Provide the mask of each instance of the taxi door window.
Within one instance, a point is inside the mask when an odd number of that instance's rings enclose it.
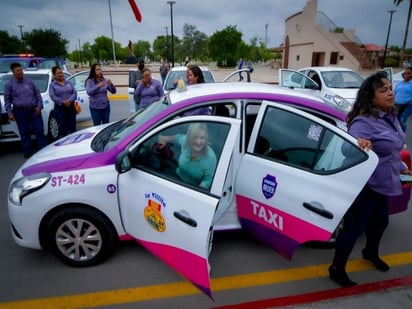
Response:
[[[272,160],[281,161],[292,166],[322,174],[329,174],[357,164],[367,159],[367,155],[356,146],[346,141],[341,137],[318,123],[304,117],[285,110],[269,107],[266,112],[255,145],[254,153],[258,155]]]
[[[133,159],[133,166],[177,183],[196,188],[196,189],[209,191],[215,174],[216,168],[220,158],[230,128],[229,124],[213,122],[197,122],[182,123],[172,126],[152,136],[142,143],[137,149]]]

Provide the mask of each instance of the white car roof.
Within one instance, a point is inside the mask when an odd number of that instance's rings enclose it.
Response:
[[[171,67],[170,71],[186,71],[187,69],[187,67],[185,66],[176,66],[172,68]],[[203,71],[209,71],[211,70],[207,67],[203,66],[199,66],[199,68]]]
[[[216,83],[209,83],[187,86],[185,91],[179,91],[176,89],[169,92],[169,96],[172,103],[195,97],[206,96],[213,93],[218,93],[222,95],[226,94],[241,93],[266,93],[280,95],[285,95],[309,99],[313,101],[316,101],[324,104],[324,101],[315,96],[299,92],[286,88],[275,85],[260,83],[241,83],[235,82],[231,83],[227,82],[227,83],[218,82]]]

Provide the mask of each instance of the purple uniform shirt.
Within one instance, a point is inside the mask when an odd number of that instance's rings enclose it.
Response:
[[[13,77],[4,85],[4,93],[5,107],[8,115],[12,115],[12,107],[37,107],[41,109],[43,108],[43,103],[41,95],[39,90],[31,79],[23,77],[24,78],[20,81]]]
[[[401,127],[395,112],[385,113],[380,111],[378,118],[371,116],[356,116],[350,125],[348,131],[352,136],[369,140],[372,142],[372,150],[378,155],[379,159],[378,165],[367,183],[372,190],[385,195],[399,195],[402,193],[400,179],[400,172],[406,169],[406,165],[401,160],[400,153],[405,144],[405,134]]]
[[[107,91],[109,91],[114,94],[115,92],[116,94],[116,89],[114,85],[110,84],[110,85],[106,82],[104,86],[100,88],[98,84],[102,81],[106,81],[104,78],[99,79],[101,80],[89,79],[87,80],[86,85],[86,89],[87,93],[89,96],[89,104],[91,108],[98,109],[102,109],[106,108],[109,102]]]
[[[140,100],[139,109],[147,106],[158,100],[164,95],[164,91],[160,81],[153,79],[152,78],[149,86],[145,86],[143,83],[139,83],[135,90],[134,94],[140,96]]]
[[[61,104],[62,106],[64,101],[69,100],[72,102],[76,101],[77,96],[77,92],[75,88],[72,83],[66,80],[63,85],[62,85],[56,81],[54,81],[50,84],[49,93],[49,94],[51,98],[54,102],[55,104],[61,106]]]

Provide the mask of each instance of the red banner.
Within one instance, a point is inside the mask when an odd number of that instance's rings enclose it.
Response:
[[[135,4],[135,0],[128,0],[134,14],[137,21],[140,22],[142,21],[142,16],[140,11],[136,3]]]

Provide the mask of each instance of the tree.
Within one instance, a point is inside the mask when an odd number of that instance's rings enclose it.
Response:
[[[156,61],[160,61],[161,59],[165,59],[170,60],[170,49],[171,47],[169,42],[167,42],[167,39],[165,35],[160,35],[162,36],[157,36],[153,43],[152,48],[153,56]]]
[[[60,32],[52,29],[42,30],[44,29],[35,29],[31,32],[25,32],[24,36],[26,44],[29,50],[31,50],[35,55],[45,57],[66,57],[67,53],[66,47],[69,42],[65,39],[62,38]]]
[[[186,52],[187,56],[192,59],[198,59],[202,54],[202,58],[207,57],[208,51],[208,38],[206,34],[201,32],[197,30],[195,26],[185,23],[183,27],[183,32],[182,47]]]
[[[400,63],[402,63],[404,58],[407,40],[408,36],[408,32],[411,15],[412,9],[412,1],[410,0],[409,1],[409,6],[408,13],[405,30],[403,42],[401,50],[400,59],[401,59]],[[398,6],[404,1],[402,0],[394,0],[394,4],[397,6]]]
[[[151,58],[151,46],[150,42],[141,40],[140,40],[136,43],[134,43],[134,47],[133,52],[138,58],[143,58],[148,57],[146,58]]]
[[[5,54],[17,54],[21,49],[22,44],[20,40],[15,36],[9,36],[8,32],[6,31],[0,30],[0,55]]]
[[[236,26],[227,26],[226,28],[220,31],[216,31],[209,39],[209,52],[211,57],[217,61],[218,66],[232,67],[236,65],[239,54],[238,50],[240,45],[242,41],[242,33],[237,30]]]

